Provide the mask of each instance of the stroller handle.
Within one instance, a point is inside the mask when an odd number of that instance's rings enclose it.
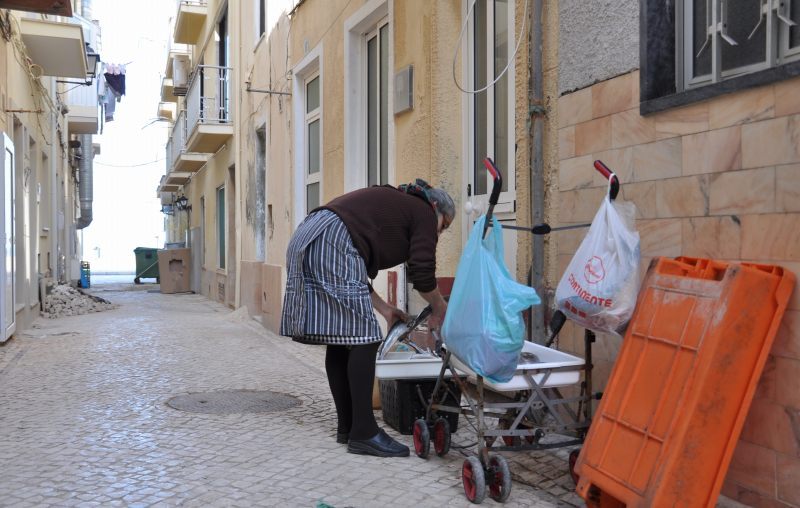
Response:
[[[619,179],[603,162],[599,160],[595,160],[594,165],[595,169],[602,174],[605,178],[610,180],[609,198],[612,200],[616,199],[619,191]]]
[[[502,176],[491,158],[487,157],[483,162],[487,170],[493,178],[493,185],[489,200],[489,204],[485,220],[482,236],[485,238],[486,233],[491,222],[493,213],[494,206],[497,204],[502,187]]]

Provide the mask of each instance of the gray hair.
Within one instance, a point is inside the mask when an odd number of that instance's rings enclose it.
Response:
[[[428,199],[433,203],[436,203],[436,208],[438,213],[450,219],[454,219],[455,215],[455,205],[453,200],[447,192],[438,188],[431,188],[427,190]]]

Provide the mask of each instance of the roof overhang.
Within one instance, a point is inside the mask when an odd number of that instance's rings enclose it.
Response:
[[[23,18],[21,22],[22,38],[32,62],[42,68],[43,75],[50,76],[86,79],[87,75],[87,61],[82,28],[79,24],[66,23]]]
[[[176,117],[176,108],[177,106],[175,102],[160,102],[158,106],[157,112],[157,116],[159,119],[163,119],[171,121],[174,121]]]
[[[169,78],[162,78],[161,93],[161,101],[166,103],[170,102],[177,103],[177,98],[174,94],[173,80]]]
[[[47,14],[68,17],[73,17],[72,3],[71,0],[0,0],[0,8]]]
[[[208,10],[205,0],[183,0],[179,3],[173,36],[173,42],[187,44],[196,44],[203,30],[205,23]]]
[[[192,152],[210,154],[216,153],[233,135],[233,125],[229,123],[221,124],[201,124],[196,125],[191,134],[186,144],[187,151]]]
[[[187,184],[193,173],[187,172],[170,172],[167,176],[166,181],[164,182],[167,186],[172,185],[182,185]]]

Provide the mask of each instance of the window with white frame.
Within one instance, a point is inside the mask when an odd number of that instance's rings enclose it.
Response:
[[[677,84],[680,91],[767,69],[800,59],[800,0],[679,0],[677,4],[676,37],[679,59]]]
[[[321,96],[319,72],[315,72],[305,79],[304,85],[305,95],[304,118],[305,164],[304,172],[305,184],[305,213],[308,214],[312,210],[320,205],[322,157],[321,136]]]
[[[367,186],[389,184],[388,151],[388,139],[389,121],[388,106],[389,84],[389,24],[383,19],[374,30],[367,34],[365,38],[367,59],[366,66],[366,81],[367,99],[366,112],[367,118],[366,125],[367,151]]]
[[[503,192],[514,191],[513,150],[513,63],[499,79],[500,75],[509,63],[512,52],[513,36],[513,22],[512,7],[509,0],[476,0],[471,21],[469,47],[470,58],[469,75],[471,88],[477,91],[498,80],[484,91],[472,94],[470,108],[470,130],[472,153],[470,157],[472,174],[470,179],[473,183],[472,194],[478,196],[487,194],[492,188],[483,161],[487,156],[493,159],[503,178]]]

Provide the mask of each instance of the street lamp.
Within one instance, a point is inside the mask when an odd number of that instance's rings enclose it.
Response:
[[[87,76],[90,82],[97,76],[97,69],[100,62],[100,57],[99,53],[94,52],[91,46],[87,46],[87,51],[86,55],[87,61]]]
[[[185,195],[183,195],[176,199],[175,204],[177,209],[180,210],[191,210],[191,206],[192,205],[188,204],[188,200]]]

